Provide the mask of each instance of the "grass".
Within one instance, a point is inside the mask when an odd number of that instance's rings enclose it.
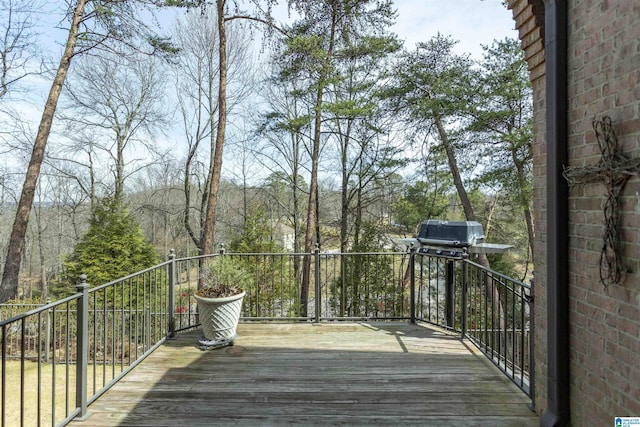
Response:
[[[5,407],[4,418],[4,426],[16,426],[21,425],[21,407],[25,408],[22,414],[24,425],[38,425],[38,417],[41,425],[56,425],[75,409],[76,365],[67,365],[59,363],[55,365],[55,378],[54,374],[54,365],[47,363],[41,363],[39,368],[37,362],[25,361],[24,370],[24,387],[21,386],[21,361],[7,361],[4,374],[6,391],[3,397],[0,389],[0,395],[4,400]],[[110,364],[105,371],[102,365],[97,365],[95,371],[97,389],[101,387],[106,374],[106,383],[114,376]],[[88,371],[88,381],[87,388],[89,396],[93,394],[93,382],[94,372],[93,365],[90,365]],[[115,375],[120,374],[120,365],[117,365]],[[38,382],[38,371],[40,371],[40,382]],[[54,388],[55,390],[55,405],[54,401]]]

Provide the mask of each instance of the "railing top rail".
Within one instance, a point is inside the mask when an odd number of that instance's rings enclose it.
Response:
[[[180,261],[185,261],[202,259],[207,258],[215,257],[221,255],[218,253],[211,253],[213,254],[200,255],[183,257],[179,258],[175,258],[174,262],[175,261],[177,262]]]
[[[248,253],[234,252],[225,252],[226,256],[252,257],[259,256],[280,256],[284,257],[299,256],[313,256],[315,252],[297,252],[293,253],[289,252],[269,252],[271,253],[263,252]],[[402,255],[409,254],[406,252],[399,251],[385,252],[343,252],[345,253],[337,252],[326,252],[319,251],[320,256],[333,256],[331,255],[339,256],[362,255]],[[175,262],[182,261],[197,260],[199,259],[220,256],[219,252],[214,254],[201,255],[188,257],[176,258]]]
[[[489,269],[479,264],[469,260],[465,259],[463,262],[488,272],[495,276],[508,280],[508,281],[526,289],[531,289],[531,285],[529,285],[517,279],[508,276],[491,269]]]
[[[385,251],[381,252],[346,252],[342,253],[338,252],[320,252],[320,255],[334,255],[338,256],[361,255],[408,255],[408,253],[406,252],[395,251],[387,252],[383,252]]]
[[[77,293],[68,297],[58,300],[39,306],[39,307],[4,320],[0,321],[0,328],[6,325],[40,313],[51,309],[71,301],[76,300],[82,297],[82,293]]]
[[[2,303],[1,305],[0,303],[0,308],[25,307],[40,307],[44,305],[46,303],[22,303],[24,304],[18,303]]]
[[[89,289],[90,293],[98,291],[118,283],[128,280],[146,273],[168,265],[172,261],[168,260],[148,268],[114,280],[110,282]]]

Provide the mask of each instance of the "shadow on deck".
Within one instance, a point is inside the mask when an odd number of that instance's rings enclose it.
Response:
[[[90,414],[87,420],[71,422],[77,426],[184,426],[239,425],[253,426],[308,425],[393,425],[538,426],[540,421],[528,407],[529,399],[471,345],[448,333],[427,326],[402,323],[335,323],[266,324],[246,323],[240,325],[235,346],[203,352],[196,347],[199,331],[183,333],[157,350],[89,408]]]

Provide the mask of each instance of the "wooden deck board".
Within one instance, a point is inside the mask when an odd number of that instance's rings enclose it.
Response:
[[[202,352],[196,348],[197,332],[185,333],[157,350],[89,408],[91,413],[87,420],[71,423],[80,426],[154,426],[243,425],[247,426],[312,425],[400,425],[537,426],[540,421],[528,408],[529,399],[472,347],[450,334],[424,326],[392,323],[256,324],[240,324],[236,344],[232,347]]]

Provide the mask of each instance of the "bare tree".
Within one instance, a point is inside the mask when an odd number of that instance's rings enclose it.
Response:
[[[127,199],[143,230],[155,246],[162,249],[162,253],[167,254],[172,247],[180,254],[188,253],[184,238],[186,234],[182,220],[184,203],[181,182],[183,170],[180,164],[176,159],[166,156],[155,163],[136,176],[129,185],[130,191]]]
[[[275,0],[251,0],[257,9],[255,14],[251,15],[246,13],[236,13],[240,3],[236,1],[215,0],[218,43],[218,61],[219,69],[218,78],[217,119],[215,130],[215,137],[212,134],[211,138],[215,138],[215,142],[212,146],[212,154],[210,166],[210,176],[208,183],[205,213],[201,234],[202,238],[200,247],[202,253],[210,253],[213,249],[214,233],[216,218],[216,212],[223,157],[223,150],[226,136],[228,107],[227,85],[229,76],[227,42],[227,23],[236,20],[243,19],[255,22],[260,22],[270,25],[270,9]],[[262,10],[262,3],[266,4],[267,10]],[[235,10],[231,11],[233,5]]]
[[[162,63],[153,57],[139,55],[129,58],[112,55],[83,58],[78,64],[74,78],[67,81],[67,94],[69,101],[60,117],[65,122],[70,135],[82,135],[92,131],[94,149],[100,150],[110,158],[109,165],[114,184],[114,196],[119,199],[123,197],[126,178],[141,169],[153,163],[158,154],[152,142],[154,137],[166,124],[167,111],[163,104],[165,97],[165,80]],[[151,161],[147,154],[151,153]]]
[[[97,167],[99,160],[99,156],[96,141],[98,138],[94,129],[88,129],[84,128],[78,130],[69,136],[71,144],[66,144],[61,146],[56,153],[49,152],[47,163],[56,174],[60,177],[74,182],[77,186],[78,191],[90,200],[90,208],[93,209],[97,200],[99,192],[98,188],[102,183],[106,182],[106,178],[102,176],[104,172]]]
[[[36,35],[34,14],[42,5],[40,0],[0,0],[0,100],[4,99],[21,81],[28,76],[42,73],[42,68],[37,57],[37,47],[34,41]]]
[[[299,253],[302,249],[302,245],[305,202],[303,197],[308,196],[308,186],[301,175],[309,173],[308,163],[307,148],[311,141],[310,113],[306,103],[294,95],[299,89],[296,81],[287,82],[272,79],[265,82],[262,92],[268,105],[267,111],[259,121],[257,133],[266,143],[260,147],[260,163],[272,173],[267,178],[267,186],[276,187],[282,183],[287,186],[290,197],[290,204],[275,197],[274,199],[286,213],[290,225],[294,230],[294,252]],[[299,260],[296,256],[294,260],[295,277],[299,277],[300,269]]]
[[[250,39],[246,29],[239,25],[226,27],[224,2],[219,2],[217,10],[206,9],[200,14],[190,14],[176,24],[175,37],[180,50],[176,68],[178,105],[187,144],[184,174],[184,190],[185,196],[184,225],[189,235],[201,254],[211,253],[215,223],[215,212],[220,182],[227,118],[229,113],[249,95],[251,87],[247,82],[245,71],[250,68],[248,55]],[[200,203],[194,207],[193,198],[197,193]],[[227,85],[234,90],[229,97],[226,93]],[[206,151],[206,156],[202,159],[202,151]]]
[[[139,9],[156,7],[158,3],[152,0],[76,0],[68,3],[69,19],[70,24],[66,44],[49,93],[47,97],[34,143],[10,237],[0,289],[0,301],[5,301],[16,297],[18,293],[18,282],[25,237],[39,175],[59,98],[73,58],[79,53],[95,50],[121,51],[123,46],[129,49],[136,49],[141,39],[152,44],[149,53],[170,49],[165,40],[155,35],[152,30],[140,17]],[[186,2],[170,1],[171,5],[182,4]]]
[[[44,203],[43,203],[41,191],[38,191],[38,203],[35,210],[35,220],[36,225],[35,227],[36,241],[38,248],[39,284],[38,288],[43,296],[48,295],[48,287],[46,262],[44,241],[48,225],[45,220],[43,210],[44,212]]]
[[[42,5],[40,0],[0,0],[0,142],[0,157],[19,162],[24,148],[24,135],[30,132],[25,121],[11,103],[15,99],[14,94],[24,92],[25,88],[21,83],[30,75],[39,74],[42,70],[41,64],[38,60],[35,27],[35,14]],[[4,163],[4,168],[0,173],[0,190],[2,198],[0,202],[0,216],[4,215],[3,206],[7,195],[12,193],[16,186],[13,181],[15,172]],[[9,235],[4,230],[0,235]],[[2,253],[6,249],[2,247]]]

